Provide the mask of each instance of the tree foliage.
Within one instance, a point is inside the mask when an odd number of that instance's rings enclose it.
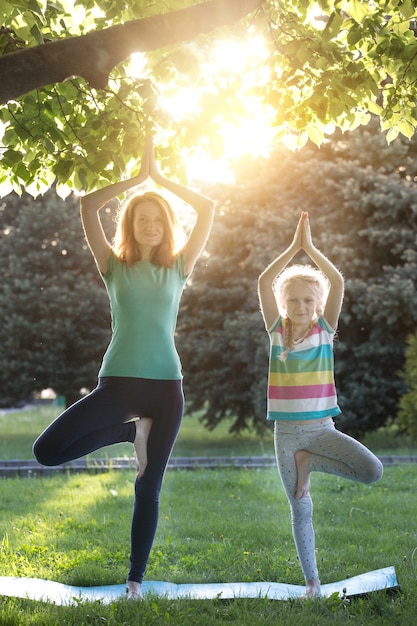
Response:
[[[76,35],[75,48],[85,47],[77,53],[77,63],[84,63],[84,71],[90,78],[90,82],[73,76],[64,83],[47,84],[42,88],[30,91],[0,109],[0,121],[5,126],[0,177],[0,191],[4,196],[14,189],[19,194],[22,186],[35,196],[49,188],[56,179],[58,192],[63,198],[72,190],[90,189],[105,182],[118,180],[137,166],[145,135],[159,127],[167,131],[165,160],[171,169],[179,167],[167,154],[177,150],[177,140],[171,135],[179,130],[158,102],[159,84],[171,88],[173,80],[184,85],[195,78],[199,60],[193,51],[166,45],[179,29],[177,39],[196,36],[196,31],[204,32],[211,25],[221,24],[240,17],[259,3],[252,0],[229,3],[212,0],[196,17],[172,13],[171,21],[155,14],[161,3],[121,3],[115,0],[81,0],[77,2],[33,0],[23,13],[21,0],[3,1],[0,6],[3,10],[3,52],[8,53],[0,58],[0,68],[6,76],[14,73],[20,57],[37,44],[43,58],[34,62],[30,58],[23,62],[22,81],[26,72],[39,70],[37,66],[52,64],[59,69],[75,56],[72,47],[63,51],[63,60],[54,49],[60,45],[68,46],[72,36]],[[127,54],[126,47],[129,38],[132,53],[132,34],[120,31],[122,21],[125,29],[139,19],[138,29],[143,21],[142,37],[137,36],[137,50],[148,50],[159,45],[161,52],[148,54],[141,76],[136,76],[128,61],[119,63],[102,89],[96,89],[90,84],[104,81],[100,73],[107,73],[109,60],[118,55],[122,60]],[[165,2],[164,11],[180,8],[191,4],[180,0]],[[194,2],[189,9],[194,11],[199,8]],[[185,145],[182,137],[178,145]]]
[[[415,245],[417,231],[416,142],[398,140],[389,147],[375,126],[336,137],[319,150],[311,146],[294,155],[279,148],[270,161],[250,163],[239,174],[237,184],[216,191],[219,207],[212,235],[207,246],[208,257],[196,267],[193,289],[186,291],[180,321],[180,345],[184,365],[186,396],[194,408],[204,409],[204,421],[211,428],[226,416],[233,417],[232,429],[237,431],[247,427],[262,428],[265,422],[267,377],[268,339],[258,308],[257,276],[290,242],[301,210],[309,211],[314,242],[345,274],[346,292],[335,350],[337,384],[342,414],[338,421],[345,431],[357,435],[376,428],[396,417],[399,398],[404,392],[404,380],[398,375],[404,363],[406,338],[416,326],[417,256]],[[295,261],[306,262],[307,258],[299,254]]]
[[[127,3],[116,0],[30,0],[1,0],[0,7],[3,27],[0,32],[0,66],[11,75],[18,55],[38,46],[46,67],[57,46],[78,37],[82,47],[84,38],[94,34],[94,45],[81,58],[87,67],[96,55],[103,61],[103,37],[114,27],[156,17],[169,27],[171,11],[185,10],[181,36],[185,43],[165,45],[163,36],[153,44],[159,48],[144,53],[140,73],[134,72],[129,60],[123,60],[111,69],[108,82],[97,89],[94,84],[101,70],[87,74],[87,80],[74,76],[63,82],[41,86],[12,100],[0,108],[0,121],[4,126],[0,181],[2,196],[25,187],[34,195],[44,191],[57,181],[59,194],[64,197],[72,189],[89,189],[131,173],[137,165],[146,132],[156,132],[163,147],[160,155],[171,171],[178,167],[171,157],[182,149],[201,146],[212,155],[222,154],[224,129],[227,124],[243,129],[248,107],[257,105],[260,115],[269,114],[271,121],[271,141],[298,150],[309,140],[318,145],[336,128],[347,130],[368,123],[371,113],[377,116],[389,142],[400,134],[409,138],[413,135],[416,124],[417,71],[416,66],[417,42],[413,30],[416,0],[296,0],[217,0],[207,4],[217,8],[215,25],[235,23],[198,36],[194,11],[200,3],[187,0],[169,0],[163,3]],[[212,72],[213,53],[219,41],[234,40],[252,50],[250,62],[238,71],[225,71],[223,57]],[[164,108],[164,97],[192,85],[201,94],[195,107],[178,120]],[[113,58],[123,58],[126,52],[125,37],[118,37],[120,50],[113,50]],[[138,36],[137,50],[150,50]],[[267,54],[258,54],[261,39]],[[106,56],[105,75],[111,64]],[[221,11],[228,15],[222,22]]]
[[[417,443],[417,335],[414,334],[409,337],[407,344],[405,366],[402,374],[407,388],[406,393],[401,397],[399,406],[398,419],[398,424],[402,429],[406,431],[413,443]]]
[[[77,202],[73,198],[63,202],[52,192],[37,201],[26,195],[20,199],[14,195],[7,197],[0,207],[0,254],[1,260],[0,305],[2,312],[2,324],[0,336],[0,386],[2,399],[12,402],[25,398],[33,392],[50,387],[69,401],[80,397],[80,388],[93,388],[97,379],[97,367],[110,336],[109,306],[104,286],[94,265],[93,259],[84,240]]]

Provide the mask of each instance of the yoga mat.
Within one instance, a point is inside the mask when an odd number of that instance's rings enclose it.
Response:
[[[142,585],[142,592],[145,598],[148,594],[169,599],[207,599],[266,598],[273,600],[288,600],[302,596],[305,590],[304,586],[273,582],[245,582],[192,584],[179,584],[156,581],[145,581]],[[0,576],[0,595],[54,603],[58,605],[71,605],[83,601],[100,601],[107,604],[125,597],[125,584],[91,587],[77,587],[35,578],[8,577]],[[385,589],[398,587],[395,570],[393,566],[361,574],[338,582],[321,585],[321,597],[328,597],[335,593],[348,597]]]

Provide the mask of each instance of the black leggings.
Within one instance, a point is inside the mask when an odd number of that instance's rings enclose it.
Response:
[[[165,470],[180,427],[183,411],[182,381],[178,380],[157,380],[121,377],[106,377],[100,379],[97,388],[63,412],[39,437],[34,443],[33,452],[39,463],[49,466],[58,465],[75,459],[108,445],[128,441],[133,443],[136,433],[135,423],[127,421],[135,417],[147,417],[153,419],[147,445],[148,464],[142,477],[135,482],[135,500],[131,531],[131,553],[128,580],[142,582],[158,523],[159,495]]]

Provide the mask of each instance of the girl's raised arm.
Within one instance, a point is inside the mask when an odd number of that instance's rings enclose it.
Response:
[[[279,313],[278,305],[273,287],[276,278],[285,268],[292,259],[302,247],[302,226],[303,214],[297,225],[293,240],[289,247],[263,271],[258,280],[258,292],[262,314],[265,322],[266,329],[269,329],[277,318]]]
[[[312,240],[310,225],[307,212],[305,214],[302,232],[302,247],[311,259],[328,279],[330,283],[330,289],[326,303],[323,316],[333,329],[337,329],[338,322],[342,305],[344,292],[344,280],[342,275],[332,262],[315,247]]]

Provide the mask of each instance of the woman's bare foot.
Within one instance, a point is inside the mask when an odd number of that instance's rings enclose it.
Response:
[[[143,474],[147,465],[147,442],[152,423],[152,418],[140,418],[135,422],[136,428],[136,434],[134,442],[133,441],[135,452],[135,460],[137,471],[137,477],[140,478]]]
[[[311,579],[306,581],[306,590],[303,596],[302,597],[306,599],[307,598],[316,598],[320,596],[320,580],[318,579]]]
[[[300,499],[309,493],[310,489],[310,459],[311,455],[308,451],[304,450],[300,450],[294,453],[294,457],[297,469],[297,483],[295,495],[295,499]]]
[[[141,584],[134,581],[127,581],[126,584],[126,599],[129,600],[143,600],[143,597],[141,591]]]

